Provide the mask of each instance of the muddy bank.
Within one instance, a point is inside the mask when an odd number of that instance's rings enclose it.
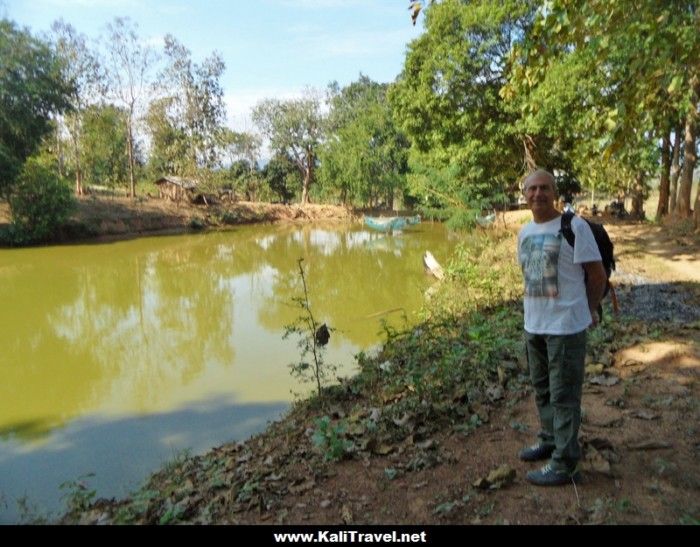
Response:
[[[334,205],[308,204],[304,206],[263,203],[244,202],[197,205],[150,198],[113,198],[97,196],[78,197],[77,207],[68,224],[62,228],[56,239],[55,243],[92,240],[109,240],[159,234],[172,234],[209,229],[224,229],[228,226],[255,223],[330,221],[335,222],[351,222],[359,218],[351,209]],[[10,208],[4,203],[0,203],[0,225],[10,223]]]

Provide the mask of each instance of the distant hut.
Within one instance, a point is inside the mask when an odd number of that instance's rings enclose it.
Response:
[[[159,197],[162,199],[168,199],[177,202],[184,198],[192,200],[198,184],[197,181],[174,176],[166,176],[159,179],[155,183],[159,189]]]

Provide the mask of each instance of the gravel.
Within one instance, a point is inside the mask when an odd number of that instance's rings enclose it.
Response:
[[[698,292],[698,283],[668,283],[655,281],[633,273],[617,270],[613,275],[612,279],[618,299],[620,308],[620,315],[648,321],[660,321],[684,324],[700,320],[700,307],[697,300]]]

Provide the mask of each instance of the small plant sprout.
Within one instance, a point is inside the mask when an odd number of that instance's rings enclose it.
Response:
[[[319,324],[311,309],[309,298],[309,293],[303,263],[304,258],[299,258],[298,264],[303,290],[303,295],[292,299],[294,303],[301,311],[301,315],[291,324],[285,326],[284,339],[293,334],[298,335],[300,339],[298,345],[301,351],[299,362],[290,364],[291,374],[305,381],[315,382],[319,399],[322,399],[322,384],[337,367],[324,363],[324,353],[332,330],[325,323]]]

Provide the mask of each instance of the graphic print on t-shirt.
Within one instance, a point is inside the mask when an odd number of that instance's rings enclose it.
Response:
[[[529,236],[523,241],[521,249],[521,262],[525,283],[525,295],[531,297],[557,297],[559,293],[558,288],[558,261],[561,244],[561,236],[557,234],[540,234]]]

